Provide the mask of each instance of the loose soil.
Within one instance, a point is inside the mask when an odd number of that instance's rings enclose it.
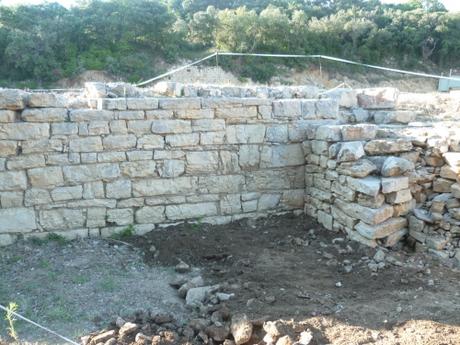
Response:
[[[194,267],[192,275],[200,273],[208,284],[224,284],[235,297],[226,303],[232,313],[245,313],[252,319],[264,318],[303,321],[313,333],[313,344],[460,344],[460,271],[445,266],[424,254],[401,250],[387,253],[384,269],[372,273],[367,263],[377,251],[346,240],[342,234],[328,232],[306,217],[286,215],[256,220],[244,220],[229,225],[213,226],[198,223],[181,225],[152,232],[144,236],[122,239],[130,245],[98,240],[86,240],[64,245],[49,243],[39,246],[20,243],[2,250],[0,257],[0,304],[15,300],[30,317],[43,320],[47,326],[72,336],[81,335],[95,329],[100,329],[120,315],[128,314],[133,309],[153,309],[167,311],[180,320],[190,316],[176,296],[176,290],[166,285],[174,275],[172,268],[181,260]],[[54,307],[52,300],[56,296],[66,297],[59,304],[72,315],[69,321],[46,317]],[[96,281],[100,276],[111,277],[117,285],[110,291],[97,285]],[[77,269],[90,279],[75,287],[64,280],[76,275]],[[18,332],[26,340],[37,340],[37,331],[27,327]],[[37,270],[58,274],[54,279],[37,276]],[[40,270],[40,260],[46,259],[52,264]],[[48,337],[47,344],[61,343]]]

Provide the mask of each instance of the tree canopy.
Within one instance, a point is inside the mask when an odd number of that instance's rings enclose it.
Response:
[[[85,70],[103,70],[131,81],[137,81],[157,73],[160,62],[173,62],[179,58],[195,56],[216,49],[240,52],[327,54],[372,63],[392,63],[400,67],[420,67],[426,64],[440,68],[457,67],[460,50],[460,14],[447,12],[440,0],[415,0],[402,4],[381,4],[379,0],[86,0],[69,9],[55,3],[9,7],[0,5],[0,79],[5,82],[26,81],[38,85],[46,85],[61,78],[74,76]],[[234,69],[241,74],[259,80],[268,80],[276,71],[274,60],[258,61],[246,59],[244,64],[230,60],[225,66]]]

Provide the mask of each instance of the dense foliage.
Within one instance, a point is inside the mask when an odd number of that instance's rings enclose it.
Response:
[[[0,80],[9,81],[29,80],[39,85],[45,85],[64,77],[72,77],[85,70],[104,70],[134,82],[155,74],[164,61],[173,62],[179,58],[197,56],[214,49],[242,52],[261,52],[326,54],[373,63],[393,64],[402,67],[424,66],[457,67],[460,54],[460,13],[448,13],[438,0],[415,0],[402,5],[382,5],[379,0],[109,0],[81,0],[78,6],[67,9],[56,3],[12,7],[0,6]],[[275,60],[263,60],[226,58],[223,66],[237,70],[241,75],[267,81],[276,71]],[[293,65],[295,61],[284,62]]]

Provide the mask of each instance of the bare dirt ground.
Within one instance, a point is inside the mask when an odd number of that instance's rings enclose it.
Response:
[[[37,245],[21,243],[1,250],[0,261],[0,303],[16,301],[24,313],[67,335],[75,337],[105,326],[119,315],[126,315],[137,309],[167,311],[179,319],[192,317],[192,312],[184,310],[183,301],[176,297],[177,291],[166,284],[175,276],[172,267],[182,260],[201,273],[208,284],[224,284],[236,297],[226,302],[231,314],[245,312],[251,319],[294,320],[304,323],[314,335],[311,344],[437,344],[460,344],[460,272],[442,265],[434,259],[423,254],[400,251],[386,253],[385,267],[375,272],[368,266],[376,251],[346,240],[343,235],[325,231],[308,218],[286,215],[264,219],[244,221],[222,226],[210,226],[202,224],[185,224],[152,232],[142,237],[124,239],[130,246],[99,240],[86,240],[67,244],[49,243]],[[17,322],[23,340],[45,342],[49,344],[61,343]],[[0,322],[0,330],[4,330],[5,324]]]

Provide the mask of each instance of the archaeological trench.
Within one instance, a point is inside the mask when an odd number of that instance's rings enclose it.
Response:
[[[460,263],[460,157],[459,102],[453,94],[429,94],[401,93],[393,88],[319,90],[313,87],[223,87],[162,82],[151,88],[140,89],[127,84],[90,83],[79,93],[40,93],[9,89],[0,89],[0,245],[8,245],[19,239],[42,238],[53,232],[67,238],[110,236],[132,225],[136,234],[143,234],[156,228],[184,222],[223,224],[241,219],[290,212],[311,216],[327,230],[346,233],[349,238],[372,247],[380,246],[398,248],[400,241],[410,241],[419,250],[429,252],[447,261]]]

